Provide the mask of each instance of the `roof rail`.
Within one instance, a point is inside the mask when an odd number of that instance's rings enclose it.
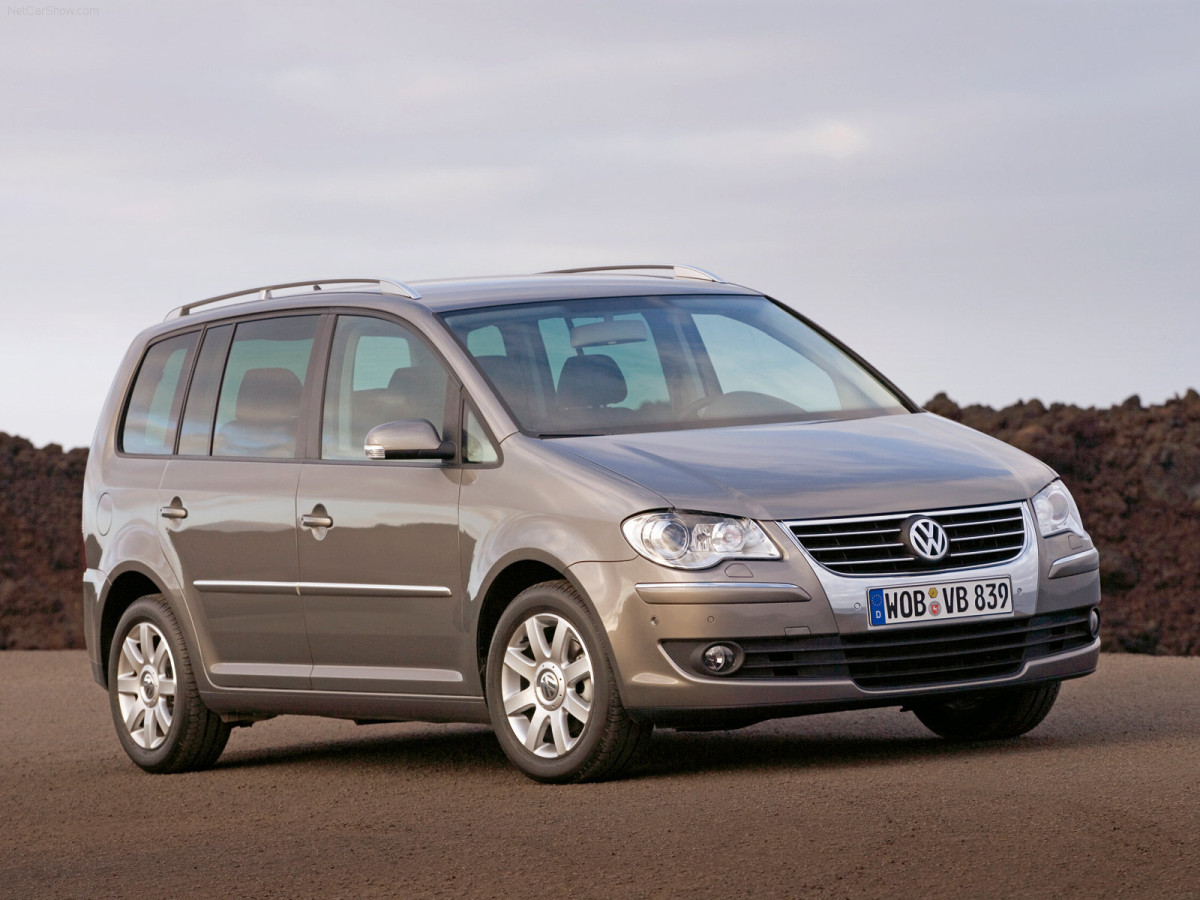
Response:
[[[274,284],[247,289],[224,294],[189,303],[174,309],[166,316],[167,320],[188,315],[192,311],[202,306],[237,297],[259,293],[259,299],[270,299],[272,291],[290,288],[311,286],[315,290],[321,290],[321,285],[342,284],[378,284],[382,292],[396,294],[416,300],[421,296],[417,291],[399,280],[371,276],[373,277],[319,279]]]
[[[614,271],[647,270],[670,270],[674,278],[689,278],[725,284],[723,279],[712,273],[694,266],[661,264],[646,264],[644,265],[614,265],[585,267],[548,271],[539,274],[575,274]]]

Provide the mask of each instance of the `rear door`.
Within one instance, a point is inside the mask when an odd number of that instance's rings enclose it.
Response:
[[[312,314],[257,319],[207,328],[184,409],[177,454],[168,462],[159,493],[159,528],[164,548],[181,581],[201,642],[202,657],[212,682],[223,687],[304,688],[310,686],[311,657],[298,585],[295,499],[305,447],[305,389],[313,381],[314,346],[322,317]]]

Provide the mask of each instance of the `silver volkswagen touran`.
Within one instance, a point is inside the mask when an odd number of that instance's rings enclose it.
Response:
[[[273,285],[186,304],[133,340],[105,405],[88,464],[83,506],[85,631],[95,680],[107,689],[118,738],[137,766],[158,773],[213,765],[234,728],[280,714],[491,724],[507,757],[533,779],[556,783],[613,776],[634,760],[655,726],[719,730],[804,713],[891,706],[909,708],[930,730],[950,739],[1004,739],[1030,731],[1048,714],[1063,680],[1093,672],[1099,656],[1098,557],[1068,490],[1049,467],[1007,445],[921,410],[878,372],[819,327],[764,294],[684,266],[616,266],[515,277],[426,282],[341,278]]]

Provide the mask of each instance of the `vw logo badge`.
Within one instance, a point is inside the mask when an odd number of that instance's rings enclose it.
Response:
[[[155,700],[157,693],[157,686],[155,676],[148,670],[143,672],[141,680],[141,690],[144,702],[151,703]]]
[[[548,703],[553,701],[557,696],[559,689],[559,681],[553,672],[547,670],[542,672],[537,680],[538,688],[544,700]]]
[[[919,560],[931,563],[941,561],[949,552],[949,539],[944,529],[933,519],[923,516],[913,516],[906,520],[901,529],[901,541],[910,552]]]

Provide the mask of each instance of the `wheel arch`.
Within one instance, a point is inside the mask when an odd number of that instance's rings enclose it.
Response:
[[[116,576],[105,594],[99,626],[99,650],[104,681],[104,686],[108,688],[108,659],[117,625],[125,611],[137,600],[145,596],[157,594],[167,595],[162,586],[146,573],[138,569],[129,569]]]
[[[596,610],[594,604],[583,587],[566,566],[557,560],[536,555],[527,555],[505,560],[497,566],[480,594],[481,599],[475,626],[476,660],[481,686],[484,681],[488,653],[495,629],[503,612],[520,593],[533,585],[550,581],[567,580],[596,617]],[[611,647],[604,647],[611,660]]]

